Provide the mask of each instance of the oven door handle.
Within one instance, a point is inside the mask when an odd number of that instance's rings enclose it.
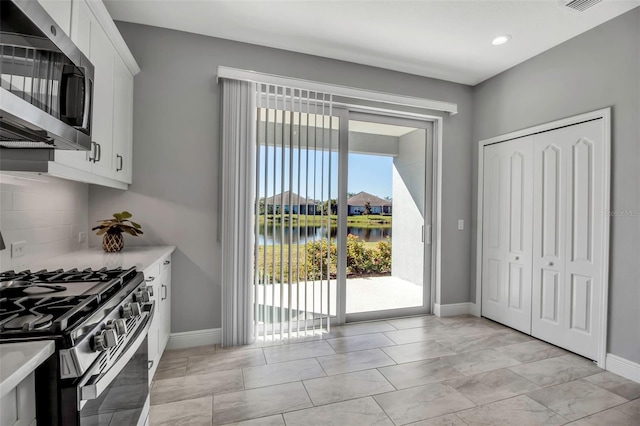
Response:
[[[146,324],[139,329],[135,338],[112,366],[94,382],[87,384],[80,384],[79,389],[80,396],[79,401],[83,406],[86,401],[96,399],[104,392],[135,354],[146,337],[155,313],[155,302],[153,302],[147,316]],[[94,377],[89,372],[88,378]]]

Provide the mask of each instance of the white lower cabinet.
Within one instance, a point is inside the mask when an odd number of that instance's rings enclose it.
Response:
[[[0,398],[0,425],[5,426],[28,426],[36,424],[35,389],[35,376],[32,372],[15,388],[10,391]]]
[[[159,338],[160,342],[160,349],[162,353],[165,350],[171,333],[171,261],[170,256],[162,260],[161,266],[160,297],[160,309],[161,317]]]
[[[155,303],[155,312],[148,333],[149,382],[151,382],[167,344],[170,332],[171,316],[170,306],[171,300],[170,296],[171,292],[171,256],[168,255],[152,265],[144,271],[145,278],[147,285],[153,287],[153,294],[152,299]]]

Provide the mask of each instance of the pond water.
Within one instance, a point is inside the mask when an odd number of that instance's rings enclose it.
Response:
[[[291,243],[295,244],[299,243],[304,244],[308,241],[323,239],[328,237],[327,227],[321,226],[314,226],[304,227],[292,226],[291,231],[287,225],[283,229],[279,226],[275,226],[275,231],[272,224],[269,224],[265,233],[264,227],[260,227],[259,234],[259,245],[269,244],[279,245],[283,240],[285,244],[289,244],[289,235],[292,234]],[[392,236],[392,228],[371,228],[347,227],[348,233],[357,236],[361,240],[365,242],[378,242]],[[335,239],[337,235],[337,227],[330,227],[330,238]]]

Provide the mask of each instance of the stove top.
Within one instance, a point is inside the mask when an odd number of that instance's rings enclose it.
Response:
[[[43,270],[35,272],[28,270],[19,272],[11,271],[0,273],[0,339],[7,336],[54,335],[63,332],[80,321],[95,313],[101,305],[128,284],[137,275],[134,267],[127,270],[118,269],[80,270],[76,269],[51,271]]]

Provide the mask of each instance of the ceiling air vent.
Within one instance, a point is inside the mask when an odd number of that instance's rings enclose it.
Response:
[[[581,12],[601,2],[603,0],[573,0],[568,2],[565,6],[576,10]]]

